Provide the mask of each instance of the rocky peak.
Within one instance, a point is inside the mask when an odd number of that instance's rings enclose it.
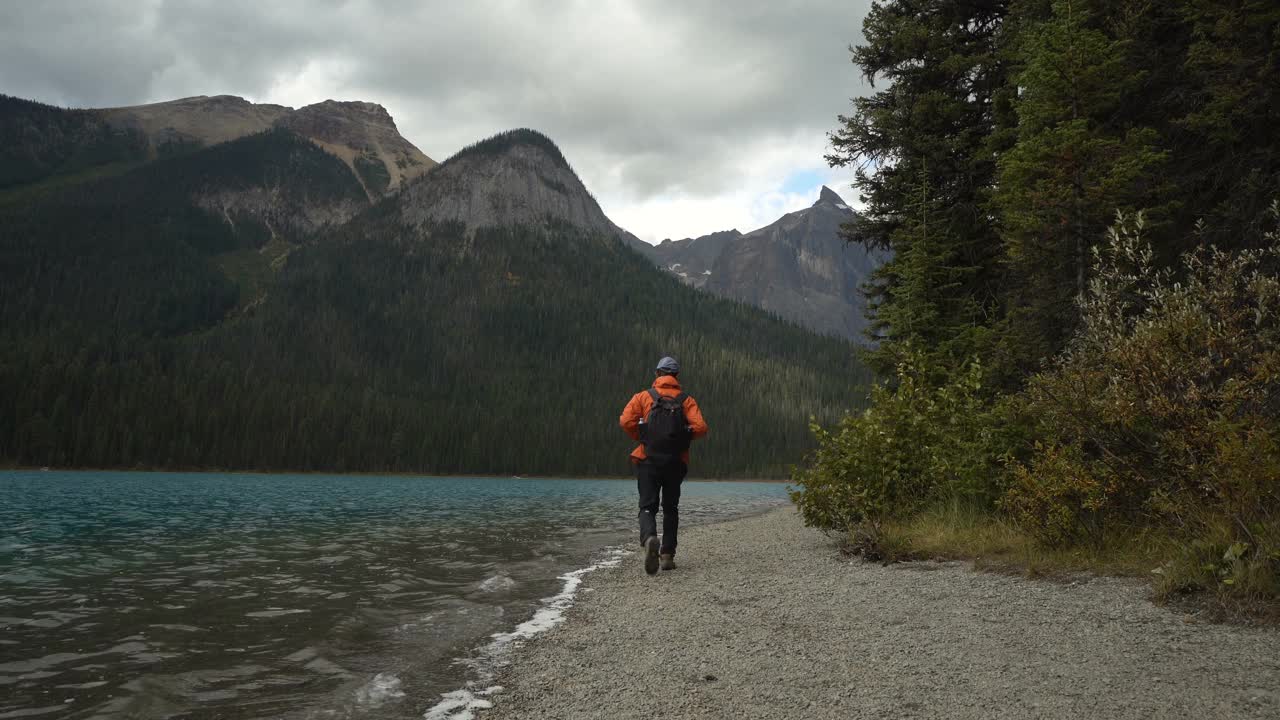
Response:
[[[728,246],[736,242],[744,236],[735,229],[717,232],[695,238],[687,238],[679,240],[665,240],[656,247],[651,247],[645,254],[655,261],[659,267],[675,275],[687,284],[697,288],[704,288],[712,276],[712,268]]]
[[[834,205],[841,209],[846,210],[850,209],[841,196],[825,185],[822,186],[818,200],[813,204],[816,206],[825,203]]]
[[[366,133],[374,131],[389,131],[398,133],[395,123],[388,112],[381,105],[366,102],[327,100],[297,109],[279,123],[316,139],[331,142],[349,142],[360,139]]]
[[[264,131],[272,127],[284,127],[305,137],[344,161],[357,177],[370,199],[394,191],[437,164],[400,135],[392,116],[380,105],[368,102],[327,100],[295,110],[281,105],[258,104],[233,95],[197,96],[146,105],[96,110],[112,125],[141,131],[151,146],[153,154],[161,154],[168,146],[209,146]]]
[[[543,134],[528,129],[519,129],[499,134],[463,149],[438,166],[430,175],[406,189],[402,206],[405,220],[416,225],[429,221],[460,221],[473,228],[505,225],[538,224],[551,220],[565,222],[580,228],[622,237],[624,242],[628,242],[622,231],[608,219],[553,142]]]
[[[864,302],[857,289],[884,259],[858,246],[849,246],[840,235],[841,225],[850,221],[855,214],[837,193],[824,186],[812,207],[786,214],[770,225],[744,234],[729,230],[696,238],[664,242],[647,252],[657,265],[694,287],[760,307],[822,333],[858,340],[865,325]]]
[[[371,199],[397,190],[437,164],[400,135],[393,119],[381,105],[367,102],[327,100],[295,110],[275,123],[307,137],[348,164],[358,177]]]
[[[140,131],[146,136],[154,152],[158,152],[170,143],[205,145],[211,145],[232,140],[266,130],[276,121],[291,112],[291,108],[279,105],[252,103],[240,97],[228,95],[194,96],[170,101],[130,107],[109,108],[98,111],[109,124]]]

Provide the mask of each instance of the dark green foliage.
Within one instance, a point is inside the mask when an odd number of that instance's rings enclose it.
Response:
[[[238,299],[237,287],[211,264],[211,256],[262,247],[276,230],[303,240],[302,232],[290,233],[290,225],[242,211],[222,213],[209,204],[209,194],[270,190],[271,212],[299,212],[302,205],[364,200],[363,192],[342,162],[291,133],[281,130],[261,134],[178,158],[157,161],[119,178],[65,188],[32,205],[6,208],[0,221],[0,273],[7,279],[0,288],[0,316],[6,333],[19,338],[66,332],[94,335],[107,332],[118,341],[178,335],[217,324]]]
[[[1035,24],[1024,16],[1025,28],[1018,38],[1019,70],[1011,80],[1023,89],[1017,104],[1017,143],[1001,156],[993,205],[1000,219],[1008,277],[1001,291],[1008,298],[1000,345],[1009,372],[1030,373],[1068,341],[1076,326],[1078,315],[1075,299],[1085,290],[1090,253],[1119,209],[1125,211],[1155,207],[1169,189],[1158,174],[1166,154],[1156,149],[1157,132],[1123,110],[1124,98],[1142,85],[1149,73],[1129,59],[1135,43],[1104,33],[1106,18],[1091,0],[1055,0]]]
[[[984,456],[972,465],[990,469],[978,507],[1006,513],[1045,544],[1102,543],[1108,532],[1149,530],[1183,540],[1190,551],[1166,576],[1203,587],[1244,587],[1256,596],[1280,597],[1280,429],[1277,425],[1277,237],[1268,207],[1280,197],[1280,7],[1273,1],[1022,0],[964,3],[924,0],[875,2],[854,59],[866,75],[892,84],[862,100],[833,136],[833,164],[863,163],[858,180],[868,211],[849,236],[894,252],[869,294],[883,342],[873,357],[881,370],[906,357],[928,373],[897,374],[894,385],[876,390],[869,412],[819,436],[820,448],[796,477],[806,485],[796,498],[811,523],[827,526],[874,523],[942,503],[966,503],[976,495],[939,490],[930,464],[942,457]],[[971,356],[978,356],[987,377],[977,403],[946,410],[940,400],[972,378]],[[955,427],[983,418],[958,432],[999,439],[944,453]],[[882,465],[864,460],[877,452],[889,458]]]
[[[209,191],[233,191],[268,187],[275,193],[274,202],[286,205],[338,202],[345,199],[365,203],[364,193],[345,165],[310,141],[286,129],[277,128],[202,150],[199,157],[181,158],[156,163],[139,176],[140,182],[115,182],[107,186],[117,194],[105,198],[104,204],[116,205],[122,199],[145,197],[155,205],[166,207],[193,193]]]
[[[870,292],[875,329],[885,341],[871,358],[882,372],[892,368],[901,344],[910,343],[945,368],[959,368],[973,353],[981,354],[999,386],[1014,390],[1067,343],[1080,318],[1074,302],[1087,281],[1088,258],[1117,211],[1145,211],[1158,258],[1169,264],[1198,241],[1228,248],[1258,246],[1263,240],[1262,212],[1280,193],[1280,158],[1275,137],[1280,79],[1280,8],[1264,0],[1148,2],[1144,0],[1018,0],[957,3],[950,0],[888,0],[875,3],[864,24],[865,44],[853,49],[853,59],[866,77],[886,87],[854,102],[854,111],[832,135],[832,164],[857,164],[866,213],[848,232],[851,239],[893,250],[893,260],[881,270]],[[1203,219],[1203,234],[1185,231]]]
[[[249,320],[201,342],[199,356],[226,356],[226,363],[252,366],[263,378],[289,378],[288,383],[262,383],[252,395],[213,385],[211,395],[236,398],[224,408],[250,428],[213,457],[232,464],[271,468],[563,474],[621,474],[632,446],[617,426],[617,417],[631,394],[649,386],[653,361],[668,352],[685,359],[687,388],[699,399],[712,426],[711,439],[694,449],[695,472],[706,475],[778,475],[804,445],[804,419],[812,411],[831,418],[842,410],[846,378],[858,375],[850,346],[818,338],[744,307],[693,293],[617,243],[567,228],[487,230],[468,238],[460,226],[438,226],[425,241],[409,236],[390,215],[359,223],[346,232],[294,254],[271,298]]]
[[[111,128],[96,112],[87,110],[70,110],[0,94],[0,189],[37,181],[50,176],[76,173],[94,167],[116,163],[124,163],[146,159],[148,152],[147,140],[140,132]]]
[[[1166,106],[1179,110],[1169,134],[1180,198],[1185,200],[1181,217],[1186,225],[1203,220],[1208,239],[1220,247],[1260,246],[1267,230],[1265,209],[1280,195],[1280,148],[1276,139],[1280,116],[1280,5],[1270,0],[1182,0],[1175,4],[1188,45],[1176,56],[1182,83]]]
[[[912,353],[897,367],[893,385],[879,384],[872,389],[869,408],[861,414],[847,416],[832,430],[813,425],[818,445],[806,464],[792,475],[798,489],[791,494],[807,524],[828,530],[851,531],[862,527],[874,541],[884,520],[909,516],[942,501],[958,501],[972,507],[990,507],[1000,495],[998,458],[1007,439],[1000,436],[998,419],[988,407],[982,388],[982,367],[972,362],[961,377],[941,387],[933,387],[934,373],[924,364],[923,353]]]
[[[389,186],[391,178],[388,170],[383,162],[375,155],[368,153],[357,156],[354,161],[354,166],[365,186],[375,197],[381,196]]]
[[[1085,297],[1083,329],[1052,369],[1034,377],[1020,398],[1042,441],[1028,466],[1017,466],[1018,481],[1010,498],[1011,508],[1053,542],[1097,535],[1108,522],[1154,521],[1197,534],[1206,517],[1222,517],[1243,533],[1235,539],[1248,543],[1252,526],[1280,520],[1280,262],[1273,233],[1269,250],[1232,253],[1205,250],[1185,255],[1178,283],[1171,270],[1160,270],[1137,221],[1120,223],[1097,262],[1096,277]]]
[[[156,153],[159,158],[168,158],[175,157],[199,150],[205,146],[201,140],[194,139],[173,138],[160,143],[156,148]]]
[[[894,250],[894,258],[879,270],[870,298],[874,312],[873,332],[892,339],[870,355],[876,369],[889,372],[896,362],[898,343],[909,343],[931,356],[929,364],[946,367],[967,359],[984,343],[981,331],[995,312],[996,298],[989,290],[998,283],[999,241],[986,209],[996,168],[992,145],[1000,145],[998,95],[1007,83],[1007,71],[997,51],[998,30],[1006,8],[1004,2],[955,3],[948,0],[900,0],[874,4],[863,25],[867,43],[853,49],[854,61],[868,80],[886,83],[885,89],[854,101],[854,114],[840,119],[841,128],[831,135],[833,165],[858,165],[858,185],[867,208],[849,231],[851,239]]]

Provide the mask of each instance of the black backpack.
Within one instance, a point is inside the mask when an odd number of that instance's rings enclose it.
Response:
[[[647,457],[660,464],[676,460],[690,447],[692,436],[685,416],[683,404],[688,395],[682,392],[677,397],[665,397],[660,395],[657,390],[652,388],[648,391],[653,400],[653,404],[644,423],[640,425],[641,440],[644,445]]]

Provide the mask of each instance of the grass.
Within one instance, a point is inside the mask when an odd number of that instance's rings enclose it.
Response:
[[[1274,554],[1257,552],[1240,557],[1240,547],[1216,541],[1212,534],[1190,543],[1166,531],[1135,528],[1115,528],[1094,544],[1063,548],[1047,547],[1004,517],[960,503],[949,503],[905,519],[883,522],[876,532],[856,531],[849,542],[854,551],[885,562],[916,560],[972,560],[975,569],[1055,580],[1087,574],[1138,578],[1150,583],[1155,602],[1191,607],[1218,621],[1280,623],[1280,579]],[[874,550],[867,552],[869,540],[874,542]]]
[[[983,569],[1016,570],[1029,575],[1049,577],[1078,572],[1092,572],[1109,575],[1146,577],[1168,557],[1177,545],[1172,539],[1147,532],[1113,532],[1099,544],[1069,548],[1049,548],[1039,544],[1033,537],[1006,519],[961,503],[953,503],[923,512],[908,520],[888,522],[881,527],[881,544],[887,559],[907,559],[972,560]]]

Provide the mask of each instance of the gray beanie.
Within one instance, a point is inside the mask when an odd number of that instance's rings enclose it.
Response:
[[[676,374],[680,372],[680,364],[674,357],[666,356],[661,359],[656,366],[656,370]]]

